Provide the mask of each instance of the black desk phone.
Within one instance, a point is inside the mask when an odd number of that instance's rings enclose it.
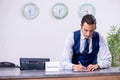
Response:
[[[11,62],[0,62],[0,67],[15,67],[15,64]]]

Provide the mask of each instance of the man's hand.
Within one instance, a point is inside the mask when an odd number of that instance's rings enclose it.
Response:
[[[84,66],[80,64],[76,65],[74,64],[72,67],[73,71],[83,71],[88,69]]]
[[[99,67],[99,65],[97,64],[91,64],[87,66],[87,70],[89,71],[93,71],[98,69]]]

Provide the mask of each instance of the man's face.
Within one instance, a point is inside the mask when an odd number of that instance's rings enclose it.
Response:
[[[86,23],[87,22],[85,22],[82,27],[82,29],[81,29],[84,37],[86,38],[90,38],[91,37],[93,33],[96,28],[96,25],[94,24],[91,25]]]

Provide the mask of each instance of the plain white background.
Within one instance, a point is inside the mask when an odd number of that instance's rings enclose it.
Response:
[[[99,31],[106,38],[110,28],[110,26],[120,26],[120,4],[119,6],[120,0],[0,0],[0,61],[8,61],[13,62],[19,65],[19,58],[22,57],[42,58],[50,58],[52,62],[53,61],[61,61],[62,57],[64,42],[66,36],[73,31],[80,29],[80,24],[81,18],[78,13],[79,11],[80,6],[85,3],[89,3],[93,5],[95,7],[96,11],[95,18],[96,16],[97,22],[97,31]],[[26,19],[22,14],[22,10],[23,8],[27,3],[35,3],[39,8],[39,14],[35,19],[31,20]],[[53,17],[52,12],[52,7],[57,3],[63,3],[68,7],[69,11],[68,16],[63,19],[59,20]]]

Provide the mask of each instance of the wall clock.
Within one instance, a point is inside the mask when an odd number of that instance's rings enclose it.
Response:
[[[68,13],[68,9],[66,5],[62,3],[58,3],[54,5],[52,9],[52,12],[53,16],[57,18],[58,19],[62,19],[66,17]]]
[[[28,19],[33,19],[38,16],[39,12],[39,8],[37,7],[38,6],[32,3],[29,3],[25,5],[22,12],[24,17]]]
[[[92,14],[94,16],[96,12],[96,9],[95,8],[92,4],[86,3],[82,5],[81,6],[79,11],[80,17],[82,17],[87,14]]]

